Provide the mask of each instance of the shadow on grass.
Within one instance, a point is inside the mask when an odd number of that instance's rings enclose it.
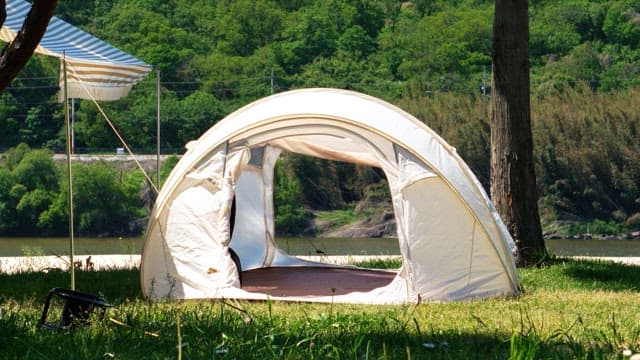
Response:
[[[569,278],[575,284],[569,284],[569,286],[582,289],[612,291],[640,291],[640,267],[633,265],[622,264],[609,261],[597,260],[573,259],[559,258],[552,261],[551,268],[556,268],[563,275]]]
[[[84,292],[103,295],[107,301],[117,306],[107,315],[121,321],[120,325],[106,319],[94,322],[70,332],[53,332],[37,328],[42,302],[52,287],[68,287],[69,274],[65,272],[0,274],[0,335],[0,353],[3,359],[113,358],[174,358],[177,354],[176,345],[181,341],[181,349],[186,358],[295,359],[315,358],[428,359],[464,359],[607,358],[619,351],[619,344],[613,339],[597,336],[592,339],[573,338],[562,329],[538,335],[534,326],[526,323],[516,328],[480,328],[466,331],[459,329],[455,315],[446,329],[433,329],[428,318],[413,317],[399,308],[391,307],[388,313],[346,312],[334,311],[334,306],[327,304],[302,316],[290,317],[288,311],[272,313],[270,301],[263,304],[268,310],[250,307],[243,312],[220,301],[182,302],[140,302],[139,270],[78,271],[76,275],[77,289]],[[550,282],[566,282],[566,286],[615,290],[636,290],[640,279],[637,267],[593,261],[555,259],[554,263],[532,275],[531,282],[549,278]]]
[[[172,312],[161,318],[149,319],[133,311],[127,320],[138,325],[129,327],[117,326],[107,321],[97,322],[68,331],[34,330],[35,316],[16,312],[0,318],[0,346],[3,359],[122,358],[140,358],[157,359],[174,358],[177,354],[178,335],[183,346],[181,352],[187,358],[292,359],[328,358],[413,359],[520,359],[604,358],[617,351],[607,343],[589,344],[574,342],[570,339],[543,339],[532,333],[506,333],[493,331],[489,333],[461,332],[455,329],[433,334],[408,329],[388,319],[370,319],[362,316],[332,319],[327,323],[321,319],[290,320],[277,317],[254,317],[254,322],[248,323],[234,313],[219,314],[214,311],[207,314],[180,312],[181,333],[176,333],[176,315]],[[151,327],[157,335],[150,336],[137,326]]]
[[[76,270],[75,274],[76,282],[76,290],[90,294],[101,295],[109,302],[114,304],[130,299],[141,299],[140,274],[139,269],[127,269],[125,270],[91,271]],[[7,299],[11,298],[18,300],[34,299],[43,301],[50,290],[55,287],[70,288],[70,273],[57,270],[46,272],[29,272],[13,274],[6,274],[0,273],[0,282],[2,286],[0,294],[0,304],[3,298]]]

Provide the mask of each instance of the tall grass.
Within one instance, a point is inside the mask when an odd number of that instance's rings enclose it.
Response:
[[[612,359],[621,358],[624,349],[640,352],[640,315],[636,310],[640,304],[638,293],[640,273],[636,267],[602,262],[559,260],[547,267],[520,271],[525,294],[517,298],[495,299],[448,303],[395,306],[377,306],[268,302],[209,301],[175,301],[149,302],[140,298],[137,270],[93,272],[80,271],[77,276],[78,290],[101,294],[114,305],[103,320],[94,318],[90,325],[77,327],[74,331],[51,331],[37,327],[45,296],[51,287],[64,286],[68,277],[65,273],[0,275],[0,354],[3,359],[105,359],[164,359],[181,357],[185,359],[421,359],[534,359],[547,358]]]

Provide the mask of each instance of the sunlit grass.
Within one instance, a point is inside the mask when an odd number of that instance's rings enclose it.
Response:
[[[325,211],[315,211],[314,216],[320,221],[331,225],[328,228],[335,229],[347,224],[351,224],[355,222],[360,219],[356,214],[353,209],[335,209],[337,210]]]
[[[624,349],[640,352],[639,272],[637,267],[603,262],[567,260],[556,260],[553,264],[540,268],[520,270],[520,275],[524,292],[520,297],[447,303],[398,306],[376,306],[267,302],[208,301],[177,301],[149,302],[141,299],[138,270],[126,270],[77,272],[78,290],[103,295],[113,306],[103,320],[96,319],[88,326],[81,326],[72,331],[50,331],[37,327],[45,296],[51,287],[67,285],[68,273],[0,275],[0,353],[3,359],[113,358],[120,359],[157,359],[178,358],[178,349],[183,359],[343,359],[474,359],[621,358]]]

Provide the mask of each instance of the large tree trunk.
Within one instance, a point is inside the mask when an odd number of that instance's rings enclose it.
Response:
[[[538,199],[534,166],[531,125],[530,102],[528,0],[496,0],[494,26],[491,103],[492,107],[491,124],[491,197],[517,245],[516,260],[519,266],[529,266],[537,263],[547,254],[542,233],[537,203]]]
[[[5,48],[0,55],[0,93],[6,88],[22,69],[30,58],[45,32],[57,4],[58,0],[35,0],[30,11],[27,16],[21,29],[14,40]],[[0,15],[3,25],[6,15],[6,1],[0,0],[1,11]]]

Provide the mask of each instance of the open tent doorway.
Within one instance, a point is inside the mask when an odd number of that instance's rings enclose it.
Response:
[[[331,266],[336,265],[350,265],[370,258],[393,257],[396,263],[401,261],[391,199],[384,173],[381,169],[363,165],[321,159],[303,155],[283,152],[275,163],[273,185],[275,244],[287,256],[316,262],[316,266],[284,267],[263,267],[244,271],[241,289],[250,292],[266,293],[272,296],[323,296],[342,295],[354,292],[365,292],[388,285],[395,277],[398,266],[391,270],[380,271],[359,269],[354,266]],[[235,247],[233,231],[230,249]],[[232,219],[235,210],[232,206]]]
[[[142,257],[141,274],[143,293],[152,299],[175,298],[228,298],[365,303],[398,303],[453,300],[518,294],[519,286],[512,254],[513,242],[479,182],[452,147],[421,122],[400,109],[378,99],[355,92],[332,89],[306,89],[282,93],[254,102],[227,116],[194,142],[188,144],[186,153],[173,170],[159,195],[151,215]],[[229,252],[231,247],[238,256],[245,276],[249,270],[268,268],[300,269],[329,266],[287,255],[275,242],[273,194],[274,166],[283,151],[380,168],[388,181],[397,227],[397,237],[403,265],[388,284],[366,291],[353,291],[338,295],[306,294],[281,297],[262,292],[248,292],[240,286],[237,268]],[[232,239],[229,220],[234,198],[236,203],[235,220]]]

